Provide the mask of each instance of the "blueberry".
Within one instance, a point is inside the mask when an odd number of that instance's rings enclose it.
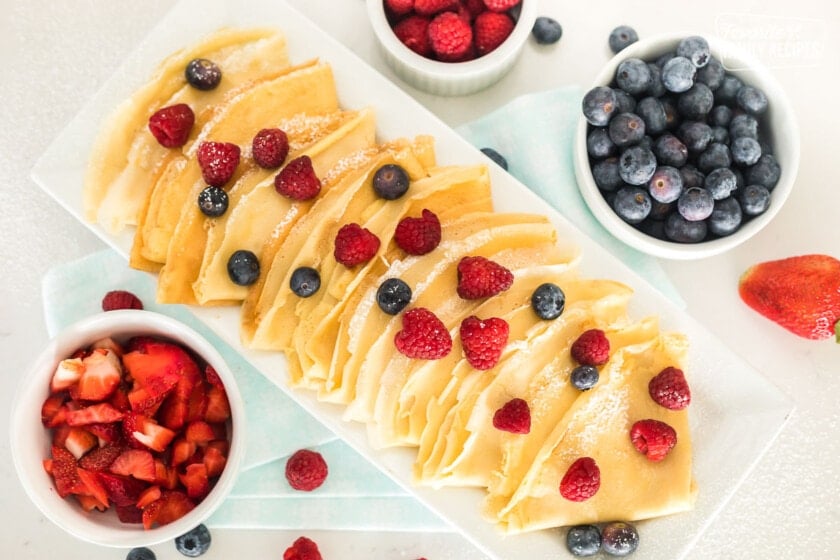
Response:
[[[735,167],[730,167],[735,175],[736,179],[736,192],[739,192],[745,185],[745,180],[743,174],[739,168]]]
[[[721,126],[713,126],[711,130],[712,130],[712,142],[715,143],[728,144],[730,139],[729,138],[729,132],[727,127]]]
[[[749,216],[756,216],[765,212],[769,206],[771,198],[770,191],[765,187],[761,185],[748,185],[743,188],[739,195],[739,199],[743,213]]]
[[[696,221],[705,220],[712,213],[714,205],[714,199],[710,192],[703,188],[695,187],[685,190],[678,200],[677,204],[677,208],[680,215],[687,220],[692,221]]]
[[[696,76],[696,81],[705,84],[713,91],[720,87],[726,74],[723,64],[716,57],[711,57],[708,62],[708,64],[698,69]]]
[[[377,290],[376,297],[376,301],[382,311],[390,315],[396,315],[406,307],[410,301],[412,296],[412,292],[408,284],[398,278],[389,278],[382,283]]]
[[[623,181],[631,185],[642,185],[648,182],[655,171],[656,167],[656,158],[651,150],[640,146],[632,146],[624,150],[619,159],[619,173]]]
[[[697,36],[691,36],[685,38],[680,41],[676,49],[676,53],[678,57],[684,57],[690,60],[696,68],[701,68],[707,65],[711,57],[711,52],[708,43],[703,37]]]
[[[730,136],[733,140],[740,137],[748,137],[758,140],[758,122],[756,118],[748,114],[740,114],[733,117],[730,123],[729,128]]]
[[[696,243],[704,240],[708,231],[708,227],[706,221],[688,221],[678,213],[671,213],[665,224],[665,233],[668,239],[682,243]]]
[[[644,121],[645,129],[648,134],[658,135],[665,131],[667,126],[667,117],[664,106],[657,98],[650,96],[644,98],[638,102],[636,109],[636,113]]]
[[[541,16],[536,18],[535,23],[532,29],[532,34],[538,44],[553,44],[559,41],[562,36],[562,27],[558,21],[550,17]]]
[[[667,203],[675,201],[679,198],[683,188],[683,181],[679,171],[675,167],[667,166],[660,166],[656,170],[648,184],[648,190],[652,198],[658,202]]]
[[[585,391],[590,389],[596,385],[599,379],[599,373],[596,367],[589,365],[580,365],[571,370],[570,379],[573,386],[582,391]]]
[[[747,166],[755,164],[761,156],[761,147],[758,141],[749,137],[738,137],[732,142],[730,150],[731,150],[732,158],[735,163],[743,166]]]
[[[552,320],[557,318],[563,313],[565,306],[565,295],[560,287],[552,283],[543,283],[535,289],[531,297],[531,306],[539,318],[547,320]]]
[[[673,99],[664,97],[659,100],[660,101],[665,111],[666,117],[666,129],[671,130],[677,128],[680,123],[680,119],[676,104]]]
[[[637,42],[639,38],[637,33],[633,28],[626,25],[620,25],[611,31],[608,41],[610,49],[614,54],[619,52],[631,44]]]
[[[637,103],[634,97],[626,92],[618,88],[612,88],[616,96],[617,103],[616,114],[627,112],[631,113],[635,112]]]
[[[724,77],[719,87],[714,91],[715,101],[721,104],[733,105],[736,101],[737,92],[743,87],[743,82],[738,78],[727,73]]]
[[[673,58],[676,57],[676,53],[673,51],[669,51],[657,57],[654,63],[657,67],[658,66],[661,70],[667,62]]]
[[[375,173],[373,179],[373,187],[378,196],[387,200],[394,200],[399,198],[405,194],[409,187],[409,177],[406,171],[400,166],[396,164],[387,164],[380,167]]]
[[[761,185],[771,191],[777,184],[781,174],[781,168],[775,158],[772,154],[763,154],[755,164],[747,168],[745,173],[745,177],[747,184],[756,184]]]
[[[601,535],[597,526],[593,525],[578,525],[569,528],[566,537],[566,542],[569,552],[575,556],[580,557],[592,556],[598,553],[601,546]]]
[[[316,269],[309,267],[298,267],[293,272],[290,279],[290,289],[297,295],[304,298],[309,297],[314,294],[319,290],[321,283],[320,274]]]
[[[175,545],[177,550],[182,554],[189,557],[197,557],[202,555],[207,552],[211,544],[211,536],[207,527],[203,524],[199,524],[198,526],[175,539]]]
[[[669,133],[666,133],[659,136],[654,143],[653,151],[660,164],[681,168],[686,162],[688,157],[688,149],[677,137]]]
[[[253,252],[246,250],[236,250],[230,257],[227,264],[228,275],[235,284],[242,286],[248,286],[254,284],[259,277],[260,271],[260,264],[258,259]]]
[[[188,83],[195,88],[204,91],[211,90],[217,87],[221,79],[222,75],[221,71],[217,64],[209,60],[200,58],[197,58],[190,61],[185,68],[185,76]]]
[[[636,550],[639,544],[639,536],[638,532],[634,526],[628,523],[622,522],[611,522],[604,526],[602,530],[602,546],[604,551],[613,556],[627,556]]]
[[[735,197],[729,197],[724,199],[715,201],[714,209],[708,220],[708,227],[710,232],[719,236],[726,236],[732,234],[740,227],[743,217],[741,206]]]
[[[657,199],[652,199],[652,204],[651,211],[646,221],[654,220],[660,222],[666,219],[673,211],[675,207],[675,202],[664,203],[656,200]]]
[[[651,210],[651,199],[647,191],[642,188],[631,186],[621,188],[617,191],[613,204],[613,208],[618,216],[628,223],[635,224],[639,223],[647,217]]]
[[[198,196],[198,206],[202,213],[209,217],[218,217],[224,214],[228,208],[229,204],[229,198],[226,192],[222,188],[213,186],[208,186],[201,191]]]
[[[613,191],[620,187],[624,183],[619,173],[618,157],[611,157],[596,163],[592,166],[592,174],[596,184],[600,189],[608,191]]]
[[[616,145],[610,138],[608,131],[603,128],[592,128],[587,136],[587,152],[591,157],[599,159],[613,155],[616,151]]]
[[[736,92],[736,103],[749,114],[756,115],[764,113],[768,107],[768,100],[763,91],[752,86],[745,85]]]
[[[648,67],[651,73],[651,83],[646,93],[650,96],[655,97],[661,97],[667,94],[667,90],[665,88],[661,78],[661,67],[653,63],[648,63]]]
[[[642,60],[638,58],[629,58],[622,61],[618,66],[615,77],[615,81],[619,88],[632,95],[638,95],[644,93],[649,87],[652,80],[652,75],[646,63]]]
[[[714,127],[715,126],[728,127],[732,119],[733,115],[732,109],[725,105],[715,105],[709,113],[708,118],[708,124]]]
[[[703,119],[711,110],[714,104],[714,99],[712,91],[705,84],[697,83],[688,90],[680,95],[677,102],[678,111],[685,117],[689,119]]]
[[[729,168],[716,168],[706,175],[704,183],[704,187],[711,195],[716,200],[721,200],[730,196],[737,189],[737,180],[733,171]]]
[[[126,557],[126,560],[156,560],[156,556],[154,552],[150,549],[145,547],[137,547],[139,548],[134,548],[129,551]]]
[[[609,137],[616,146],[623,147],[638,143],[645,135],[645,124],[641,117],[632,113],[622,113],[613,117],[608,125]]]
[[[662,69],[661,77],[663,84],[668,91],[676,93],[681,93],[688,90],[694,85],[694,81],[697,69],[689,59],[681,56],[676,56],[665,63]]]
[[[484,147],[479,150],[483,153],[503,169],[508,171],[508,164],[506,158],[493,148],[488,147]]]
[[[688,164],[680,167],[680,173],[683,180],[684,188],[702,187],[705,180],[705,175],[692,165]]]
[[[597,86],[586,93],[583,98],[582,103],[582,112],[587,121],[594,126],[606,126],[617,109],[617,101],[616,96],[611,88],[603,86]]]
[[[732,163],[731,153],[729,148],[726,144],[718,143],[711,143],[697,158],[697,168],[704,173],[708,173],[714,169],[722,167],[730,167]]]
[[[677,136],[686,146],[689,152],[702,152],[710,145],[712,138],[712,131],[710,126],[704,122],[694,121],[684,121],[679,127],[677,131]]]

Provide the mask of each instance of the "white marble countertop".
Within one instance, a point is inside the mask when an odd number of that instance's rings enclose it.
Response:
[[[826,0],[764,0],[711,0],[685,8],[663,0],[580,2],[541,1],[540,13],[561,21],[565,33],[559,44],[546,49],[530,42],[514,70],[493,88],[464,98],[441,98],[404,88],[453,127],[492,110],[520,94],[568,84],[588,84],[608,57],[606,38],[611,28],[627,22],[644,37],[673,29],[709,34],[736,33],[735,38],[766,37],[778,32],[758,55],[772,69],[791,99],[802,129],[802,162],[793,194],[772,224],[741,247],[727,254],[694,262],[664,262],[664,267],[687,303],[687,311],[792,398],[797,408],[786,428],[689,555],[691,559],[744,558],[792,558],[825,559],[840,557],[840,514],[836,497],[840,489],[840,427],[836,399],[840,391],[840,345],[800,340],[747,310],[737,297],[738,275],[754,262],[817,251],[840,257],[837,217],[840,205],[836,152],[840,123],[835,100],[840,89],[840,33],[840,7]],[[17,379],[47,340],[40,294],[40,279],[50,267],[105,247],[28,178],[31,167],[50,142],[170,7],[174,0],[55,2],[32,0],[25,2],[3,2],[0,17],[0,177],[0,252],[5,269],[0,300],[0,345],[7,365],[0,371],[0,410],[9,411]],[[27,499],[14,473],[6,437],[0,444],[0,550],[15,560],[42,558],[109,560],[124,558],[124,552],[81,543],[46,520]],[[479,559],[483,556],[457,534],[319,532],[308,535],[318,542],[326,559]],[[384,74],[396,80],[378,53],[361,0],[288,0],[294,6]],[[298,533],[282,531],[219,531],[206,558],[226,558],[245,551],[250,559],[278,558]],[[170,544],[154,547],[159,559],[182,558]],[[8,413],[0,414],[0,433],[8,433]]]

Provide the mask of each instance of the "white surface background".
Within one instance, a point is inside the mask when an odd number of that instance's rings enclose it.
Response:
[[[514,70],[493,88],[466,98],[439,98],[404,88],[454,127],[493,109],[522,93],[575,83],[586,85],[609,56],[605,39],[614,25],[631,23],[643,37],[670,30],[690,30],[763,46],[756,54],[771,68],[790,96],[802,128],[802,163],[794,192],[772,225],[730,254],[689,263],[663,263],[694,316],[795,400],[797,409],[787,427],[689,557],[693,559],[738,558],[792,558],[825,559],[840,558],[840,475],[835,463],[840,457],[840,429],[836,401],[840,388],[840,345],[800,340],[748,310],[738,299],[736,287],[739,273],[757,261],[818,251],[840,257],[837,220],[840,198],[836,151],[840,129],[836,98],[840,87],[840,7],[828,0],[707,1],[678,11],[675,3],[651,0],[629,3],[613,0],[565,2],[541,0],[540,13],[554,17],[563,24],[564,35],[559,44],[544,48],[530,42]],[[0,201],[0,255],[4,266],[0,307],[0,343],[6,366],[0,372],[0,410],[8,412],[17,380],[46,341],[39,281],[49,267],[102,248],[103,244],[32,183],[28,171],[49,143],[171,6],[174,0],[54,2],[0,0]],[[9,558],[120,559],[125,552],[80,543],[45,520],[25,496],[14,474],[6,438],[0,438],[0,548]],[[311,533],[327,559],[481,559],[480,555],[457,535]],[[288,0],[292,4],[390,78],[372,37],[362,0]],[[246,553],[250,559],[277,558],[298,534],[275,531],[217,531],[208,560]],[[160,559],[182,558],[170,544],[153,547]],[[8,431],[8,413],[0,413],[0,435]]]

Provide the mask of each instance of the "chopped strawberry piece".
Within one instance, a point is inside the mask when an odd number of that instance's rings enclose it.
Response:
[[[171,463],[173,466],[177,466],[188,461],[196,452],[197,446],[194,442],[188,441],[182,438],[176,439],[172,445],[172,450]]]
[[[42,403],[41,414],[42,424],[46,427],[54,427],[65,422],[67,409],[65,404],[69,398],[68,392],[60,392],[51,395]]]
[[[160,486],[154,485],[149,487],[141,493],[136,504],[136,507],[143,509],[151,503],[161,498],[162,492]]]
[[[106,399],[117,387],[120,383],[122,375],[122,367],[118,355],[110,350],[100,348],[95,350],[83,360],[84,369],[78,381],[78,392],[79,398],[85,400],[100,401]]]
[[[99,403],[68,412],[66,416],[67,424],[71,426],[79,426],[97,423],[110,423],[123,419],[124,413],[107,403]]]
[[[147,487],[146,483],[131,477],[116,475],[104,471],[95,473],[98,478],[100,483],[105,490],[109,499],[115,504],[119,506],[127,506],[136,504],[140,495]]]
[[[84,495],[76,494],[75,497],[78,501],[80,505],[85,512],[90,512],[94,510],[103,511],[107,510],[108,504],[102,502],[92,495]]]
[[[123,506],[119,505],[115,505],[115,509],[118,518],[122,523],[131,524],[139,524],[143,522],[143,511],[134,505],[127,505]]]
[[[95,472],[99,472],[107,470],[113,462],[122,452],[122,448],[118,446],[108,445],[93,450],[82,457],[79,461],[79,466],[88,471]]]
[[[123,433],[126,439],[132,447],[137,448],[145,447],[160,452],[164,451],[175,436],[175,432],[165,427],[159,425],[152,419],[140,414],[130,413],[126,413],[123,423]]]
[[[215,477],[220,476],[224,469],[226,464],[226,453],[224,453],[217,447],[209,446],[204,450],[203,463],[207,470],[208,477]]]
[[[128,385],[124,382],[121,382],[116,388],[108,401],[113,407],[123,412],[127,412],[131,410],[131,404],[128,397],[129,389]]]
[[[99,480],[97,473],[86,470],[82,468],[77,468],[77,475],[86,488],[85,494],[92,496],[101,504],[103,504],[107,509],[109,502],[109,498],[106,490]]]
[[[122,345],[111,337],[106,337],[96,341],[91,345],[91,350],[99,349],[100,348],[109,350],[114,353],[121,358],[125,351]]]
[[[50,468],[48,471],[53,477],[57,493],[63,498],[71,494],[87,493],[85,485],[80,479],[78,474],[77,461],[69,451],[61,447],[53,445],[52,450],[52,460]]]
[[[129,352],[123,356],[124,366],[135,383],[129,397],[132,408],[135,412],[147,412],[161,403],[166,396],[184,376],[194,377],[198,368],[191,356],[184,350],[176,345],[160,341],[147,342],[142,350]]]
[[[195,463],[187,466],[184,473],[179,475],[179,479],[186,489],[187,496],[193,499],[201,499],[209,493],[210,489],[207,467],[202,463]]]
[[[121,429],[119,423],[115,422],[111,423],[97,423],[86,425],[86,429],[100,439],[100,445],[105,444],[112,444],[119,443],[122,439]]]
[[[143,515],[142,519],[144,527],[148,529],[152,528],[154,524],[163,525],[173,522],[187,514],[195,507],[195,504],[184,492],[167,490],[163,492],[161,498],[148,505],[143,511]]]
[[[193,421],[186,427],[185,434],[186,441],[195,443],[202,446],[212,440],[216,439],[213,427],[205,421]]]
[[[156,472],[154,458],[149,451],[136,449],[129,449],[122,452],[113,462],[109,467],[110,473],[126,476],[132,476],[137,479],[149,482],[154,482],[156,478]]]
[[[205,368],[204,373],[206,379],[211,385],[220,389],[224,391],[224,385],[221,379],[216,371],[212,366],[208,364]]]
[[[84,370],[85,366],[81,357],[63,359],[56,368],[51,380],[50,389],[54,393],[67,389],[76,384],[79,380]]]
[[[89,451],[98,445],[98,440],[96,436],[90,432],[82,428],[74,427],[70,429],[64,442],[64,447],[73,454],[74,457],[78,460]]]
[[[205,387],[199,368],[195,367],[182,370],[180,378],[173,390],[165,399],[158,413],[158,419],[161,424],[173,430],[180,430],[188,421],[203,418],[204,413],[203,406]]]
[[[208,401],[205,416],[205,421],[212,423],[226,421],[230,416],[231,412],[229,403],[225,392],[215,387],[211,387],[207,392],[207,397]]]

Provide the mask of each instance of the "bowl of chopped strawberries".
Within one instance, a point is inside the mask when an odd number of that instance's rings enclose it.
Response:
[[[536,20],[537,0],[367,0],[368,15],[386,61],[399,78],[419,89],[438,95],[467,95],[488,87],[503,77],[513,66],[531,32]]]
[[[146,546],[172,539],[198,526],[222,503],[234,483],[244,451],[244,406],[232,373],[216,349],[192,328],[161,314],[141,310],[117,310],[98,314],[77,322],[52,339],[20,383],[11,416],[11,449],[17,473],[28,495],[47,518],[76,537],[96,544],[119,547]]]

